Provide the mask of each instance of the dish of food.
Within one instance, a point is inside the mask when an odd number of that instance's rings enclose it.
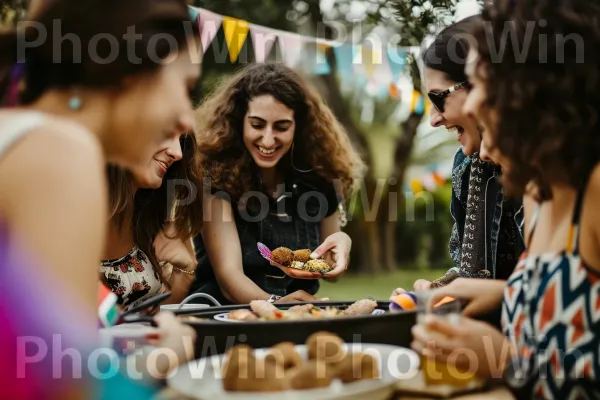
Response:
[[[416,375],[419,367],[419,356],[410,349],[389,345],[364,343],[357,346],[344,343],[341,338],[328,332],[316,332],[308,338],[305,345],[294,345],[286,341],[266,349],[254,349],[244,344],[231,347],[225,355],[201,358],[178,368],[168,381],[170,387],[183,394],[198,399],[225,399],[272,400],[307,398],[314,400],[357,399],[381,400],[388,399],[392,393],[397,380]]]
[[[376,310],[377,306],[377,302],[370,299],[361,299],[344,309],[329,306],[322,308],[312,304],[305,304],[293,306],[286,310],[280,309],[274,304],[264,300],[255,300],[250,303],[250,310],[245,309],[235,310],[228,313],[221,313],[214,316],[214,320],[230,322],[257,321],[300,320],[312,319],[335,318],[348,316],[365,315],[373,314]]]
[[[271,251],[268,247],[261,243],[258,243],[258,247],[260,254],[272,264],[279,267],[296,269],[297,270],[311,272],[316,272],[324,274],[334,269],[334,266],[330,264],[324,259],[311,259],[312,250],[308,249],[292,250],[288,248],[282,247],[277,248]]]

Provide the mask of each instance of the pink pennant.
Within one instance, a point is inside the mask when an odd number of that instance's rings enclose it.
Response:
[[[291,68],[297,67],[301,60],[302,55],[303,39],[298,35],[290,34],[286,34],[279,37],[279,38],[284,57],[284,61],[287,66]]]
[[[263,244],[259,242],[258,241],[257,246],[259,251],[262,257],[269,261],[273,260],[272,259],[272,254],[269,248]]]
[[[201,39],[202,44],[203,48],[203,52],[206,53],[206,51],[214,39],[218,31],[221,26],[223,20],[222,16],[203,9],[198,9],[199,13],[199,19]]]
[[[277,39],[277,35],[273,32],[268,30],[262,29],[259,27],[252,25],[250,31],[254,48],[255,60],[258,63],[264,63],[274,44]]]

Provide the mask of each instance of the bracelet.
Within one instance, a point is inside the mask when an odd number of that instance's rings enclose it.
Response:
[[[188,275],[195,275],[195,271],[189,271],[182,269],[178,267],[172,266],[173,270],[176,271],[181,272]]]
[[[278,300],[281,299],[281,296],[276,296],[278,295],[271,294],[268,300],[266,300],[270,303],[273,303]]]

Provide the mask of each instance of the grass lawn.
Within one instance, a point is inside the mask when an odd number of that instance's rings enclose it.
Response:
[[[415,280],[420,278],[431,280],[442,276],[447,270],[410,270],[406,271],[396,271],[392,273],[382,273],[374,276],[366,275],[350,275],[342,277],[337,283],[330,283],[322,281],[317,297],[327,297],[335,301],[355,300],[371,296],[378,300],[387,300],[394,288],[401,287],[410,291]]]

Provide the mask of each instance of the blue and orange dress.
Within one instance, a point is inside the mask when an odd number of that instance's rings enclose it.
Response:
[[[502,317],[503,330],[518,350],[524,366],[523,371],[528,378],[521,389],[526,388],[530,398],[583,399],[596,399],[600,397],[600,273],[586,265],[579,252],[578,243],[582,203],[586,187],[578,193],[575,205],[567,248],[559,253],[546,253],[539,255],[524,253],[509,280],[505,292]],[[532,219],[530,234],[531,239],[539,213],[539,205]]]

